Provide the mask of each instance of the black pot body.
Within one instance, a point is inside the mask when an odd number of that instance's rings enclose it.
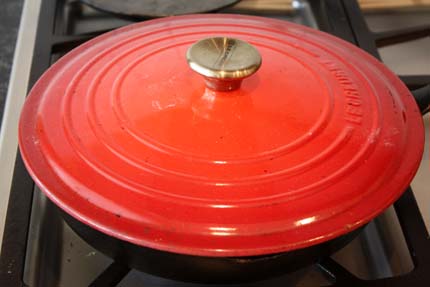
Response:
[[[200,283],[241,283],[266,279],[294,271],[308,265],[315,263],[322,258],[328,256],[343,247],[358,235],[362,228],[320,244],[305,248],[283,253],[251,257],[206,257],[173,253],[139,246],[104,234],[75,219],[66,213],[61,212],[66,222],[77,234],[96,249],[117,261],[122,262],[132,268],[157,276],[180,281]]]

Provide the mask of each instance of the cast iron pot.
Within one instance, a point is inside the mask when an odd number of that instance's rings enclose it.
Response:
[[[19,135],[20,150],[29,172],[39,187],[64,213],[66,220],[75,231],[91,244],[113,258],[150,273],[181,280],[203,282],[236,282],[259,279],[293,270],[330,254],[350,241],[364,225],[381,213],[401,195],[413,178],[421,160],[424,140],[424,130],[420,110],[408,89],[388,68],[355,46],[327,34],[288,22],[256,17],[218,14],[182,16],[149,21],[128,26],[93,39],[65,55],[44,74],[31,91],[21,115]],[[427,95],[420,91],[420,107],[429,107],[421,99]]]
[[[349,243],[361,232],[364,227],[359,228],[349,233],[323,243],[309,247],[283,253],[246,257],[214,257],[187,255],[162,251],[133,244],[102,233],[77,220],[60,210],[61,214],[69,226],[83,239],[92,246],[114,260],[132,268],[160,277],[188,282],[207,284],[233,284],[250,282],[266,279],[295,271],[303,267],[316,263],[321,259],[334,253]]]

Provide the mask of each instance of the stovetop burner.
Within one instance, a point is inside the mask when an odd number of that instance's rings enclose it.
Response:
[[[118,262],[113,261],[89,246],[65,224],[52,205],[33,184],[18,154],[15,167],[0,260],[0,286],[124,286],[205,286],[167,280],[132,270]],[[379,286],[430,286],[430,245],[428,233],[410,187],[397,202],[382,215],[370,223],[354,241],[330,258],[322,258],[318,264],[281,277],[240,286]],[[40,16],[30,80],[30,88],[44,71],[61,56],[87,40],[107,31],[132,23],[130,19],[119,18],[93,9],[78,1],[66,0],[41,0]],[[375,34],[369,31],[356,1],[343,0],[293,1],[295,9],[288,13],[235,10],[235,6],[220,11],[224,13],[244,13],[284,19],[323,30],[353,43],[379,59],[378,47],[394,44],[429,35],[429,27],[425,26]],[[411,90],[430,83],[430,75],[401,77]]]
[[[222,0],[212,1],[190,0],[130,0],[126,1],[104,0],[79,0],[97,9],[111,13],[121,17],[128,17],[137,19],[141,18],[142,19],[153,17],[158,17],[189,14],[194,13],[206,13],[224,8],[238,2],[238,0]]]

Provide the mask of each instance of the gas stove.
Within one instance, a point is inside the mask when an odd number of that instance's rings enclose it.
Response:
[[[34,0],[25,3],[20,36],[11,87],[15,92],[13,96],[16,104],[6,111],[1,143],[2,179],[6,179],[0,185],[1,200],[9,204],[3,207],[5,219],[0,262],[0,286],[63,286],[207,286],[168,280],[134,270],[107,257],[91,247],[70,229],[51,202],[40,192],[27,173],[17,149],[15,129],[18,113],[27,92],[46,69],[67,52],[88,40],[110,30],[135,22],[137,19],[120,17],[94,9],[79,1],[71,0]],[[356,239],[331,257],[321,259],[319,263],[273,279],[245,284],[239,286],[430,286],[430,243],[428,233],[423,218],[428,216],[428,203],[426,207],[424,178],[428,177],[428,150],[424,155],[423,166],[413,184],[415,193],[410,187],[399,200],[383,214],[368,224]],[[270,17],[294,22],[330,33],[354,44],[380,59],[379,48],[425,37],[430,34],[428,25],[387,32],[371,32],[357,2],[346,0],[311,1],[288,1],[277,8],[261,5],[252,6],[241,3],[221,9],[219,13],[238,13]],[[410,89],[415,89],[430,83],[430,75],[411,75],[402,74],[401,78]],[[369,23],[378,24],[371,14],[368,18]],[[391,50],[385,51],[383,55],[390,57]]]

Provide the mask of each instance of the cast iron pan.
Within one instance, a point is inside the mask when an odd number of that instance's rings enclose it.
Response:
[[[305,248],[282,253],[248,257],[210,257],[187,255],[162,251],[136,245],[104,234],[75,219],[57,207],[68,225],[83,239],[93,247],[116,261],[143,272],[168,279],[197,283],[216,284],[234,284],[267,279],[289,273],[309,265],[317,263],[321,258],[331,255],[352,241],[362,230],[365,226],[326,242]]]
[[[211,0],[207,1],[197,0],[125,0],[121,1],[115,0],[80,0],[84,3],[88,4],[88,5],[100,10],[116,14],[124,17],[141,18],[160,17],[167,16],[180,15],[194,13],[205,13],[223,8],[238,2],[238,0]]]
[[[116,260],[143,271],[168,278],[198,282],[237,282],[261,279],[294,270],[329,255],[349,242],[358,231],[347,233],[369,221],[393,202],[410,182],[421,160],[424,135],[421,115],[410,94],[398,78],[376,60],[351,45],[317,31],[282,21],[245,16],[216,14],[177,17],[136,24],[94,39],[71,52],[49,69],[34,87],[23,110],[20,123],[20,149],[27,167],[38,185],[61,208],[77,220],[64,215],[72,228],[92,245]],[[259,178],[267,177],[263,169],[267,165],[281,171],[292,167],[284,164],[290,158],[274,163],[268,155],[276,142],[272,139],[262,145],[263,159],[252,169],[223,162],[222,169],[215,168],[217,156],[211,158],[213,149],[223,156],[222,148],[202,150],[201,160],[182,166],[196,146],[192,132],[203,132],[208,138],[214,130],[223,136],[226,126],[233,129],[252,126],[249,122],[241,126],[210,124],[177,131],[178,124],[166,129],[171,120],[193,124],[194,114],[170,112],[168,120],[148,122],[152,129],[163,128],[163,133],[157,134],[156,140],[182,146],[182,136],[188,139],[184,153],[167,150],[163,155],[155,148],[132,142],[130,135],[125,136],[127,120],[119,120],[116,106],[106,94],[127,95],[128,113],[137,122],[160,118],[160,108],[152,105],[152,98],[139,97],[145,91],[141,76],[151,70],[140,64],[150,52],[155,86],[159,87],[153,99],[171,99],[172,89],[180,88],[187,105],[179,109],[191,111],[202,102],[188,100],[197,87],[206,95],[202,78],[191,76],[184,55],[196,67],[198,58],[188,56],[188,44],[222,32],[228,36],[220,39],[226,48],[214,49],[215,61],[228,59],[239,45],[232,45],[231,37],[237,35],[263,48],[268,63],[259,75],[267,81],[261,81],[260,103],[274,103],[266,114],[273,129],[280,132],[286,127],[277,125],[281,114],[287,122],[294,115],[318,117],[323,109],[296,110],[307,105],[302,96],[310,92],[309,87],[302,88],[304,77],[299,76],[290,91],[268,82],[276,75],[281,79],[298,73],[280,68],[297,66],[297,71],[304,75],[303,66],[290,61],[277,63],[286,58],[277,51],[288,51],[293,56],[309,61],[308,67],[325,65],[324,74],[316,70],[312,74],[331,76],[319,79],[313,87],[314,99],[318,99],[323,87],[329,96],[331,90],[316,84],[328,82],[340,92],[333,95],[338,101],[336,113],[341,124],[324,133],[329,136],[322,142],[332,142],[331,135],[355,129],[357,137],[351,138],[348,152],[340,153],[338,149],[331,149],[332,161],[320,156],[329,150],[318,142],[313,142],[314,153],[318,155],[319,166],[312,174],[318,184],[320,179],[329,180],[318,187],[309,187],[311,174],[306,173],[298,179],[270,178],[270,185],[248,177],[247,170]],[[240,98],[240,111],[251,120],[261,117],[260,110],[270,105],[248,105],[252,97]],[[217,101],[216,115],[226,123],[231,119],[231,111],[224,98],[210,97]],[[249,141],[249,132],[239,132],[230,142],[259,147],[260,141]],[[240,155],[244,145],[239,144],[226,151],[227,159],[248,159],[250,154]],[[424,113],[428,107],[428,89],[414,95]],[[370,143],[375,147],[360,154],[368,161],[350,157],[361,146],[368,147]],[[160,159],[142,167],[134,158],[149,156]],[[267,125],[258,125],[252,131],[252,135],[276,135],[266,132]],[[305,45],[299,41],[305,35],[310,46],[305,58],[302,50],[290,48]],[[302,197],[295,201],[286,193],[296,186]],[[308,150],[297,153],[296,162],[310,164],[302,156]],[[137,69],[124,85],[119,84],[132,68]],[[106,138],[111,138],[120,151],[113,153]],[[229,189],[213,189],[220,182],[229,184]],[[346,163],[355,173],[349,173],[338,163]],[[377,94],[369,94],[367,87],[379,88]],[[202,144],[219,144],[204,137]],[[171,85],[157,85],[171,82],[172,74],[178,77]],[[287,136],[278,142],[289,144],[291,139]],[[284,94],[296,94],[284,103]],[[262,192],[248,194],[250,186]],[[309,129],[297,130],[297,136],[302,136]],[[258,78],[248,79],[250,84],[258,84]],[[321,107],[328,106],[329,101],[319,101]],[[346,94],[351,107],[345,110]],[[104,114],[103,119],[88,117]],[[198,112],[204,115],[206,104]],[[197,168],[203,168],[201,173],[192,172]],[[141,168],[130,167],[130,161]],[[246,184],[237,184],[237,179],[243,180]],[[141,107],[148,107],[144,116]],[[365,109],[372,113],[365,118]],[[316,167],[306,165],[306,171]],[[285,39],[286,43],[271,40]],[[384,173],[374,174],[383,168]],[[167,67],[173,72],[165,73]]]

